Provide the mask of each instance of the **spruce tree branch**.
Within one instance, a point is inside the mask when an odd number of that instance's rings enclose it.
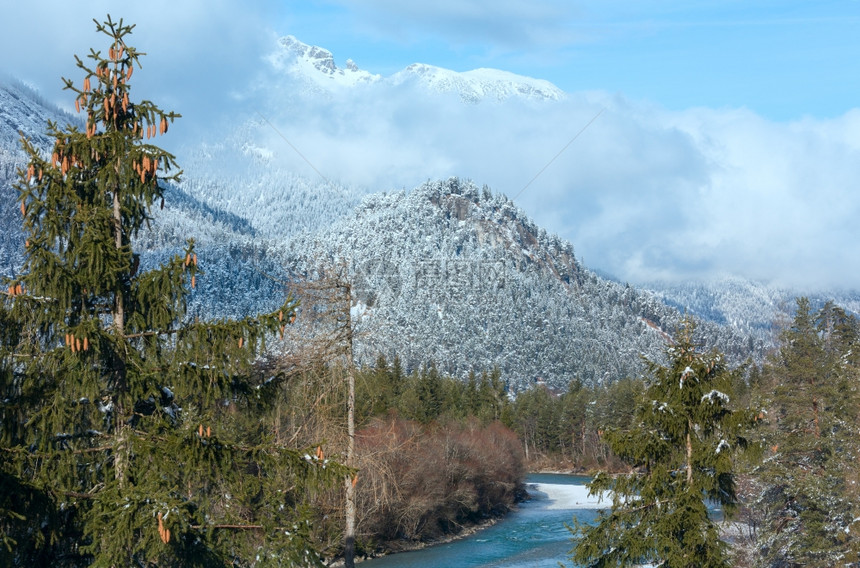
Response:
[[[43,459],[54,458],[57,455],[40,452],[32,452],[23,448],[5,448],[0,448],[0,450],[12,454],[22,454],[28,457]],[[99,446],[97,447],[69,450],[73,454],[78,454],[97,453],[113,449],[113,446]]]
[[[197,530],[218,529],[250,530],[263,530],[266,528],[261,525],[251,525],[229,524],[215,524],[213,525],[190,525],[190,528]],[[272,527],[272,530],[288,530],[284,527]]]
[[[84,499],[95,499],[97,495],[90,493],[85,493],[70,491],[62,491],[61,493],[66,496],[79,498]]]
[[[676,500],[674,496],[673,498],[669,498],[662,501],[658,499],[651,503],[647,503],[639,506],[628,509],[625,509],[619,512],[630,514],[636,513],[650,508],[658,507],[662,505],[668,504]]]
[[[169,335],[172,335],[180,332],[183,329],[170,329],[172,330],[160,331],[152,331],[142,332],[130,334],[126,334],[122,335],[123,338],[128,339]]]

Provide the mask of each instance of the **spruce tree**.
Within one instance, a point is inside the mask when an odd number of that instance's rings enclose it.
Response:
[[[793,323],[783,334],[781,348],[764,369],[762,403],[768,410],[764,435],[765,458],[753,473],[760,489],[754,508],[763,515],[763,523],[757,544],[759,565],[782,567],[856,565],[860,559],[860,513],[857,460],[860,455],[860,445],[857,441],[860,422],[860,401],[857,393],[858,375],[857,354],[860,341],[856,320],[831,303],[815,314],[807,298],[799,298]]]
[[[634,426],[628,430],[606,432],[606,438],[614,453],[634,468],[634,473],[614,477],[599,473],[589,485],[591,494],[611,491],[612,505],[608,512],[602,512],[593,526],[576,525],[576,543],[571,556],[579,565],[599,567],[651,564],[669,568],[713,568],[730,566],[727,550],[708,511],[708,501],[719,506],[730,516],[736,505],[733,455],[747,444],[743,433],[750,422],[749,413],[732,409],[730,403],[733,373],[725,368],[722,355],[716,352],[703,353],[693,339],[694,324],[687,320],[674,344],[667,349],[668,366],[649,361],[645,395],[638,409]]]
[[[180,177],[173,156],[150,141],[165,133],[179,115],[131,98],[131,83],[143,53],[126,43],[133,26],[108,19],[95,27],[109,39],[107,53],[91,50],[86,61],[76,57],[82,81],[63,80],[85,120],[85,126],[47,124],[54,146],[48,156],[21,137],[29,162],[16,184],[26,240],[26,261],[20,276],[6,281],[0,309],[0,458],[0,526],[3,538],[0,565],[193,566],[307,564],[316,561],[301,514],[295,510],[296,494],[316,481],[342,480],[347,470],[314,454],[277,447],[255,416],[268,385],[254,384],[252,366],[256,352],[293,317],[295,304],[290,298],[275,312],[237,320],[194,321],[186,317],[186,305],[202,273],[193,242],[164,265],[143,271],[131,240],[146,227],[152,205],[163,206],[166,184]]]

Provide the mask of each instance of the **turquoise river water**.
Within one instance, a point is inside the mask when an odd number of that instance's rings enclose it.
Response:
[[[597,516],[596,505],[592,499],[585,499],[583,486],[588,480],[582,477],[552,474],[532,474],[527,479],[527,485],[531,498],[493,526],[457,541],[430,547],[421,550],[396,554],[359,563],[362,568],[525,568],[558,567],[560,562],[569,567],[575,566],[568,559],[568,553],[571,548],[571,534],[566,527],[575,516],[582,522],[590,522]]]

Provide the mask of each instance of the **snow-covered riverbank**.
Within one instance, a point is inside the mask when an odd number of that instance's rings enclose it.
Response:
[[[546,499],[550,501],[546,509],[552,510],[595,509],[604,509],[611,507],[611,498],[608,493],[597,496],[589,496],[588,488],[584,485],[578,485],[543,483],[529,483],[530,494],[536,499]]]

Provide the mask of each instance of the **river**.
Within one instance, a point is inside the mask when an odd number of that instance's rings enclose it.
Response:
[[[415,551],[400,553],[359,563],[362,568],[530,568],[549,567],[558,568],[559,561],[572,568],[568,555],[571,548],[571,534],[564,525],[571,523],[574,516],[586,524],[596,518],[597,499],[588,497],[584,486],[588,478],[554,474],[531,474],[526,481],[531,498],[496,524],[460,540]],[[602,507],[608,503],[604,499]]]

